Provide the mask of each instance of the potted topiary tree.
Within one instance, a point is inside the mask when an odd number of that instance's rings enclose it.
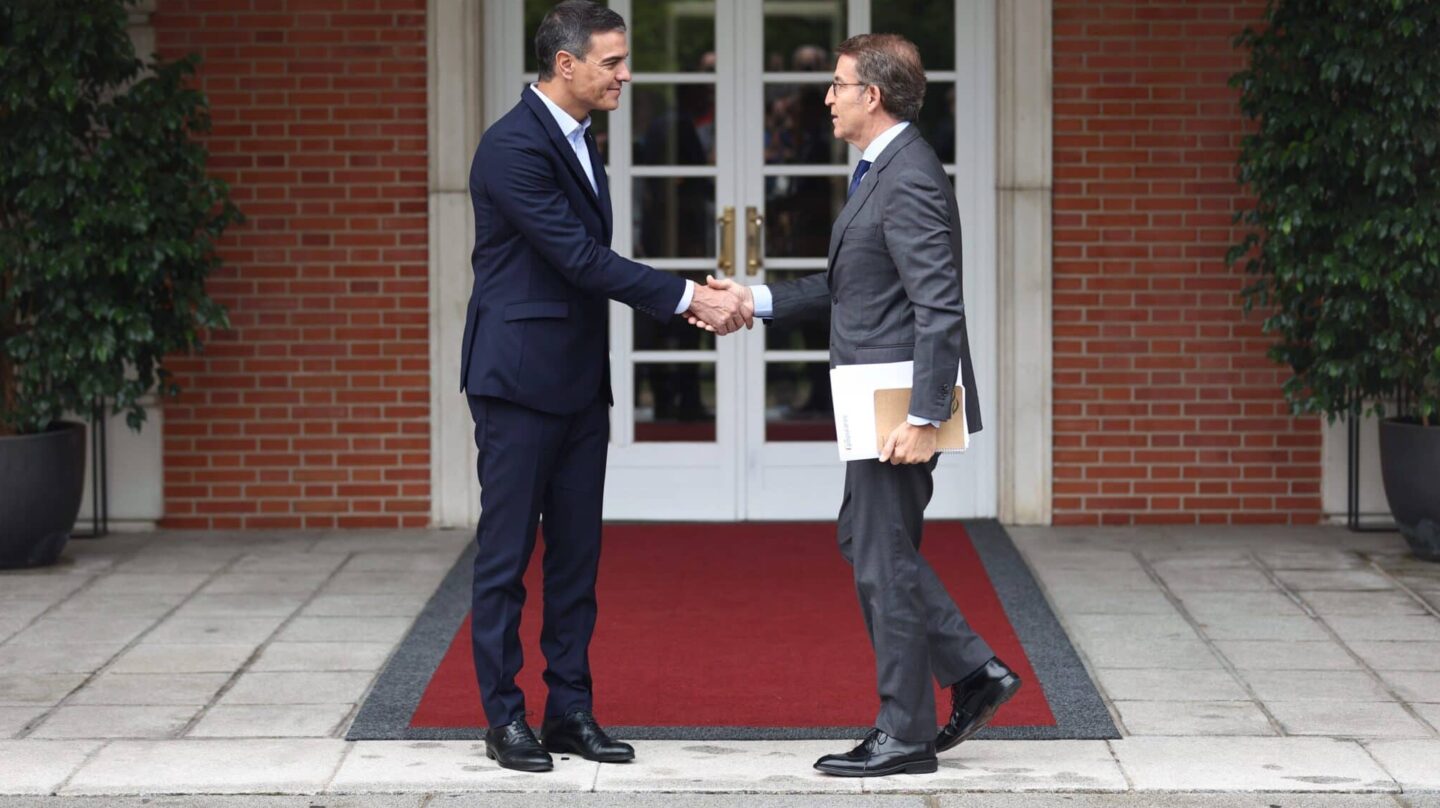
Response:
[[[130,428],[139,429],[145,414],[138,401],[151,391],[176,392],[163,358],[197,348],[204,330],[227,325],[224,310],[206,295],[204,279],[218,264],[213,243],[239,215],[224,184],[205,174],[206,151],[193,137],[209,128],[205,97],[186,85],[196,66],[192,59],[142,65],[128,36],[125,0],[19,0],[0,4],[0,568],[53,563],[68,537],[80,504],[84,457],[84,426],[60,420],[65,412],[90,412],[97,404],[126,415]]]
[[[1264,330],[1277,338],[1269,355],[1294,369],[1283,390],[1296,413],[1321,413],[1332,419],[1379,413],[1384,484],[1393,514],[1417,556],[1440,561],[1440,57],[1440,4],[1430,0],[1386,0],[1358,3],[1341,0],[1271,0],[1263,29],[1247,28],[1236,44],[1249,49],[1250,65],[1231,80],[1241,91],[1241,108],[1254,122],[1254,131],[1244,139],[1239,160],[1240,178],[1254,194],[1256,204],[1236,217],[1254,228],[1228,255],[1258,277],[1245,291],[1245,306],[1266,309]]]

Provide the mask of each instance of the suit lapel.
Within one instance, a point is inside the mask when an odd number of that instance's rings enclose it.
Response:
[[[834,263],[843,239],[843,233],[863,206],[879,183],[881,173],[895,156],[918,137],[918,130],[913,123],[901,132],[881,153],[867,171],[856,191],[846,203],[833,226],[828,253],[828,264],[827,271],[833,271]]]
[[[584,136],[596,182],[598,199],[600,204],[604,226],[605,239],[608,247],[613,227],[613,214],[607,176],[604,163],[598,151],[598,147],[590,130],[588,128]]]
[[[554,147],[559,153],[573,176],[599,211],[604,212],[596,192],[585,173],[573,148],[564,136],[550,111],[536,95],[536,91],[527,88],[522,94],[522,100],[536,117]],[[595,164],[592,151],[592,169]]]

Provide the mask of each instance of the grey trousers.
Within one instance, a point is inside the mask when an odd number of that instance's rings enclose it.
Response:
[[[953,685],[994,656],[989,646],[975,633],[919,551],[925,509],[933,493],[933,471],[939,456],[926,464],[896,466],[874,460],[848,462],[838,526],[839,551],[852,566],[858,598],[875,655],[880,709],[874,726],[892,737],[909,742],[932,741],[936,733],[936,711],[932,677],[942,686]]]

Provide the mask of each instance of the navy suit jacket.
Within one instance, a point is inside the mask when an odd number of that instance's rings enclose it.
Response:
[[[611,401],[608,364],[608,299],[618,300],[662,322],[671,318],[683,295],[685,282],[679,277],[625,259],[611,250],[612,213],[604,167],[591,135],[585,136],[599,193],[594,190],[549,109],[528,87],[515,107],[484,133],[472,163],[469,185],[475,219],[474,278],[461,351],[461,389],[470,394],[500,398],[547,413],[566,414],[577,412],[603,394]]]

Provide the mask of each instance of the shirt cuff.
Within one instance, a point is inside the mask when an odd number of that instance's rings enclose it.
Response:
[[[751,287],[754,305],[754,316],[764,319],[771,319],[773,315],[773,296],[767,285],[762,284]]]
[[[929,426],[937,428],[941,427],[941,422],[929,419],[921,418],[914,415],[907,415],[907,422],[912,425],[919,426]]]
[[[696,287],[695,281],[686,280],[686,286],[678,305],[673,314],[681,314],[687,311],[690,307]]]

